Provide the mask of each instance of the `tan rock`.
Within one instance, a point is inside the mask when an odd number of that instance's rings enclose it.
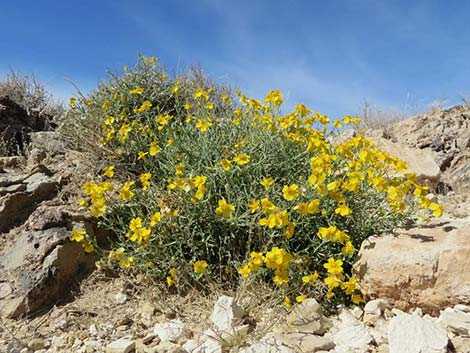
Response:
[[[408,169],[403,173],[415,173],[419,182],[428,185],[434,190],[440,180],[441,171],[434,158],[432,153],[428,150],[409,147],[378,137],[370,138],[377,148],[386,152],[392,156],[400,159],[407,163]]]
[[[21,232],[15,242],[0,258],[0,267],[3,282],[2,296],[0,300],[0,314],[7,317],[16,318],[20,316],[54,304],[70,292],[70,288],[89,273],[94,268],[95,256],[91,254],[86,254],[80,244],[68,241],[69,233],[64,227],[55,227],[39,231],[25,231]]]
[[[431,224],[406,230],[396,230],[396,236],[371,237],[363,243],[353,270],[359,282],[362,291],[366,298],[380,298],[387,299],[390,305],[406,311],[418,307],[422,308],[426,312],[438,313],[440,309],[458,304],[470,303],[470,221],[444,221],[436,220]]]

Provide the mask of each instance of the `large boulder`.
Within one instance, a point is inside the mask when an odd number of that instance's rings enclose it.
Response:
[[[25,230],[21,233],[14,243],[0,258],[0,269],[2,276],[0,283],[0,315],[10,318],[15,318],[25,315],[34,314],[37,310],[42,309],[68,299],[71,293],[70,289],[75,285],[94,268],[95,256],[85,253],[80,244],[69,241],[70,233],[63,227],[53,227],[48,229],[38,230]]]
[[[361,290],[367,299],[381,298],[386,299],[391,306],[405,310],[420,307],[429,312],[436,314],[443,308],[457,304],[470,304],[470,220],[453,220],[443,221],[435,220],[431,224],[409,229],[398,229],[395,233],[380,237],[371,237],[362,244],[357,260],[354,265],[353,271],[359,282]]]
[[[432,153],[442,173],[442,180],[456,192],[470,192],[470,106],[466,105],[460,105],[448,109],[417,115],[406,120],[398,122],[388,128],[388,133],[391,139],[404,145]]]

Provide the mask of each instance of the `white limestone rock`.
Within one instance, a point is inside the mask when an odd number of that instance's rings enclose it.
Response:
[[[184,336],[186,332],[185,325],[181,320],[175,319],[171,320],[161,323],[157,323],[154,327],[153,333],[160,338],[161,342],[175,342],[179,339]]]
[[[391,319],[388,327],[389,353],[447,353],[448,338],[446,332],[435,322],[428,317],[423,317],[415,315],[404,314]]]
[[[221,296],[215,304],[211,317],[212,322],[218,330],[230,333],[234,332],[234,327],[240,324],[245,314],[244,310],[235,302],[234,298],[227,296]]]
[[[121,338],[115,341],[114,341],[107,345],[106,349],[106,353],[130,353],[134,351],[135,349],[135,342],[131,340],[125,338]]]
[[[451,308],[446,308],[440,315],[439,320],[445,327],[455,334],[466,337],[470,337],[470,313],[455,310]]]

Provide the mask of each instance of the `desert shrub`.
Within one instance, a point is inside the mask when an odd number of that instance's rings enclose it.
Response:
[[[417,184],[413,174],[401,175],[406,168],[405,163],[375,148],[371,142],[360,136],[335,145],[331,137],[342,125],[357,124],[360,119],[347,116],[340,121],[331,122],[327,117],[299,103],[291,113],[281,113],[283,99],[281,91],[273,90],[261,101],[193,81],[168,76],[155,60],[142,57],[136,67],[102,85],[89,98],[71,101],[76,119],[95,120],[97,137],[95,141],[105,153],[102,174],[94,180],[88,180],[83,186],[84,199],[79,202],[116,236],[109,251],[82,230],[74,230],[72,238],[82,243],[86,251],[95,251],[102,255],[104,263],[143,273],[172,288],[203,284],[210,280],[233,285],[247,276],[269,281],[283,293],[294,295],[299,302],[307,296],[323,297],[330,301],[351,299],[358,303],[361,299],[355,279],[351,274],[351,263],[362,241],[369,236],[390,230],[414,211],[416,202],[439,216],[443,208],[425,198],[428,189]],[[286,305],[290,305],[290,297],[286,295]]]

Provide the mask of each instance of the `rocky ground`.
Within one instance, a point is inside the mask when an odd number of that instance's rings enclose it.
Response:
[[[224,293],[215,289],[208,298],[192,293],[181,296],[163,295],[159,288],[147,284],[143,278],[126,279],[95,270],[95,257],[84,253],[81,247],[69,240],[71,228],[79,224],[92,234],[103,236],[90,218],[69,202],[73,174],[79,171],[80,166],[72,151],[66,151],[59,135],[54,131],[41,131],[41,126],[23,128],[17,123],[14,130],[23,132],[21,139],[26,145],[23,156],[0,156],[0,352],[87,352],[125,353],[134,352],[186,352],[190,353],[229,352],[378,352],[405,353],[470,352],[470,107],[458,106],[448,110],[419,115],[380,130],[368,131],[367,135],[380,147],[405,160],[422,181],[432,188],[434,198],[446,206],[446,214],[440,219],[414,224],[382,237],[372,237],[363,243],[354,270],[368,303],[363,307],[339,308],[338,313],[327,317],[316,300],[310,299],[288,311],[275,305],[261,288],[241,288],[237,293]],[[0,120],[19,122],[14,116],[28,114],[5,98],[0,98]]]

